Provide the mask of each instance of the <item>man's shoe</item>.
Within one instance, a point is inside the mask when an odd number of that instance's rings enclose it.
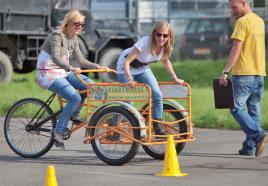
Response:
[[[255,154],[256,158],[260,157],[264,150],[265,145],[268,141],[268,134],[264,134],[257,143],[256,151]]]
[[[65,149],[64,142],[63,143],[64,139],[63,141],[63,136],[54,132],[53,136],[54,138],[54,143],[56,147],[63,149]]]
[[[239,155],[251,156],[254,155],[254,150],[246,150],[242,148],[243,149],[241,149],[238,151]]]

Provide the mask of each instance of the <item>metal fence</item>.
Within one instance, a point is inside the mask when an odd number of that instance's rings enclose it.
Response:
[[[155,23],[164,20],[170,22],[173,28],[175,35],[175,45],[173,53],[173,58],[178,59],[178,52],[180,45],[181,41],[181,37],[184,32],[187,25],[190,19],[197,18],[208,18],[225,17],[229,17],[230,13],[228,2],[227,0],[117,0],[113,1],[105,0],[92,0],[93,4],[92,11],[93,9],[93,15],[97,19],[103,19],[104,17],[112,19],[118,19],[125,20],[133,27],[133,32],[139,37],[150,34],[152,28]],[[267,18],[267,7],[264,5],[268,5],[268,0],[249,0],[251,6],[255,12],[265,19]],[[106,13],[101,13],[104,11]]]

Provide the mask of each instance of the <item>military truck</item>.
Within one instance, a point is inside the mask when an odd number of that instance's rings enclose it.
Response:
[[[13,71],[20,73],[27,73],[33,71],[35,68],[39,51],[42,44],[48,33],[56,29],[57,26],[67,12],[71,9],[79,9],[86,17],[84,30],[79,36],[79,45],[83,55],[91,61],[104,66],[115,68],[117,59],[122,50],[133,45],[136,37],[131,26],[127,21],[105,20],[94,20],[91,11],[91,0],[0,0],[0,82],[7,82],[11,80]],[[111,78],[105,73],[101,75],[102,79],[107,80]]]

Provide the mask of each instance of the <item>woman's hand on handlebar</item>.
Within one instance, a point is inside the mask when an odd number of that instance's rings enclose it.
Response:
[[[70,67],[70,71],[72,71],[72,72],[80,74],[81,72],[81,68],[75,68],[71,66]]]
[[[129,79],[127,83],[128,83],[128,86],[132,88],[135,87],[136,82],[134,81],[135,80]]]
[[[174,78],[174,81],[179,84],[182,85],[184,85],[184,80],[178,78]]]

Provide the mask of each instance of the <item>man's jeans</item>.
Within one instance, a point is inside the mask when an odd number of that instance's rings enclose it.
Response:
[[[260,126],[260,112],[261,110],[260,101],[263,96],[264,88],[264,78],[261,76],[240,76],[234,75],[231,79],[232,83],[234,98],[234,107],[231,111],[231,113],[238,123],[246,135],[246,139],[243,143],[243,149],[247,151],[255,150],[256,144],[263,135],[263,131]],[[247,106],[247,111],[246,109]]]
[[[58,134],[64,134],[66,128],[71,117],[78,115],[82,107],[80,103],[83,103],[86,97],[86,94],[84,94],[80,95],[77,91],[76,89],[82,90],[86,90],[86,86],[79,80],[77,78],[72,71],[66,78],[60,78],[56,79],[48,89],[53,92],[67,100],[68,102],[63,109],[61,113],[55,129],[54,131]],[[92,80],[85,76],[81,74],[80,73],[81,78],[87,82],[89,83],[93,81]]]
[[[157,81],[151,69],[149,69],[149,70],[141,74],[133,75],[132,76],[134,80],[140,83],[144,83],[149,85],[152,91],[152,98],[153,102],[152,107],[153,116],[151,116],[155,119],[162,119],[163,113],[163,106],[162,93],[160,89]],[[117,77],[118,77],[118,81],[122,83],[126,83],[127,81],[125,74],[118,74]]]

